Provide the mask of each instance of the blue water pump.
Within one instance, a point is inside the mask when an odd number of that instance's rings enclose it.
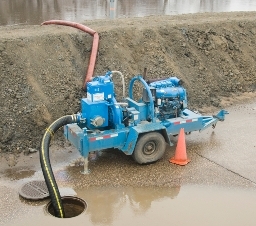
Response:
[[[122,73],[116,71],[114,72],[108,72],[104,75],[95,77],[92,81],[87,83],[87,97],[81,100],[81,112],[76,115],[77,122],[65,125],[64,130],[65,137],[79,150],[82,155],[86,160],[90,152],[100,151],[110,148],[116,148],[128,155],[132,155],[136,162],[142,164],[156,161],[163,156],[165,149],[165,144],[173,145],[170,140],[172,135],[177,135],[182,127],[187,134],[193,131],[201,131],[211,126],[215,127],[216,123],[224,120],[227,111],[221,110],[216,116],[203,116],[192,111],[187,108],[187,97],[185,88],[182,85],[182,81],[176,77],[171,77],[154,81],[145,81],[142,76],[138,75],[131,79],[129,86],[129,97],[124,98],[121,102],[117,102],[112,77],[116,72],[121,76],[123,83],[123,97],[125,89],[124,79]],[[137,93],[139,100],[137,101],[133,98],[134,86],[135,81],[143,84],[143,91],[141,96]]]

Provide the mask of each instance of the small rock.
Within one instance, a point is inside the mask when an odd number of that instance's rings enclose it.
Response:
[[[205,50],[205,55],[208,56],[210,54],[209,51]]]
[[[38,151],[37,149],[29,148],[29,152],[32,153],[34,153]]]
[[[23,151],[24,155],[29,155],[30,153],[34,153],[38,151],[37,149],[29,148]]]

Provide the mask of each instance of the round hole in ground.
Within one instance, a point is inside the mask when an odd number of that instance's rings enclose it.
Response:
[[[87,203],[82,199],[77,197],[65,196],[61,198],[63,205],[65,214],[65,218],[70,218],[75,217],[79,215],[84,212],[87,208]],[[55,216],[53,206],[51,200],[46,206],[46,211],[53,216]]]

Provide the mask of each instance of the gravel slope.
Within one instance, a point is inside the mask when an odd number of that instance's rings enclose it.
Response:
[[[83,24],[97,31],[100,36],[100,46],[94,75],[101,75],[110,70],[119,70],[125,75],[126,85],[133,76],[143,73],[144,67],[148,69],[148,78],[164,77],[175,75],[184,80],[188,93],[190,109],[198,109],[202,112],[211,111],[227,106],[236,102],[243,102],[247,99],[255,98],[256,82],[255,64],[256,58],[256,13],[227,13],[213,14],[205,13],[205,14],[173,16],[161,16],[131,19],[87,21]],[[63,115],[75,113],[80,109],[80,98],[86,95],[81,89],[90,54],[92,39],[89,35],[72,28],[53,25],[45,26],[18,26],[0,27],[0,75],[1,79],[0,88],[0,119],[1,123],[0,138],[0,151],[18,153],[27,152],[28,148],[39,148],[41,138],[45,128],[55,119]],[[116,92],[120,94],[122,88],[119,81],[116,81]],[[58,136],[62,138],[61,131]]]

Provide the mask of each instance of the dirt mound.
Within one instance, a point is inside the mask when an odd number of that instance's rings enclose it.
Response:
[[[88,21],[85,24],[98,32],[100,36],[100,44],[95,71],[95,75],[102,75],[109,70],[119,70],[125,75],[126,85],[134,75],[143,73],[144,67],[148,69],[148,78],[166,77],[174,75],[184,80],[188,95],[190,108],[203,111],[208,107],[225,107],[243,96],[251,98],[255,96],[256,84],[255,62],[256,58],[256,15],[252,13],[223,13],[219,14],[207,14],[172,16],[163,16],[129,19]],[[92,37],[73,28],[53,25],[37,26],[0,27],[0,63],[1,88],[0,117],[1,124],[0,137],[0,151],[22,152],[30,148],[39,148],[41,138],[45,128],[55,119],[67,114],[76,113],[80,108],[80,98],[86,95],[81,91],[82,81],[86,71],[91,49]],[[117,93],[121,92],[121,87],[117,86]]]

